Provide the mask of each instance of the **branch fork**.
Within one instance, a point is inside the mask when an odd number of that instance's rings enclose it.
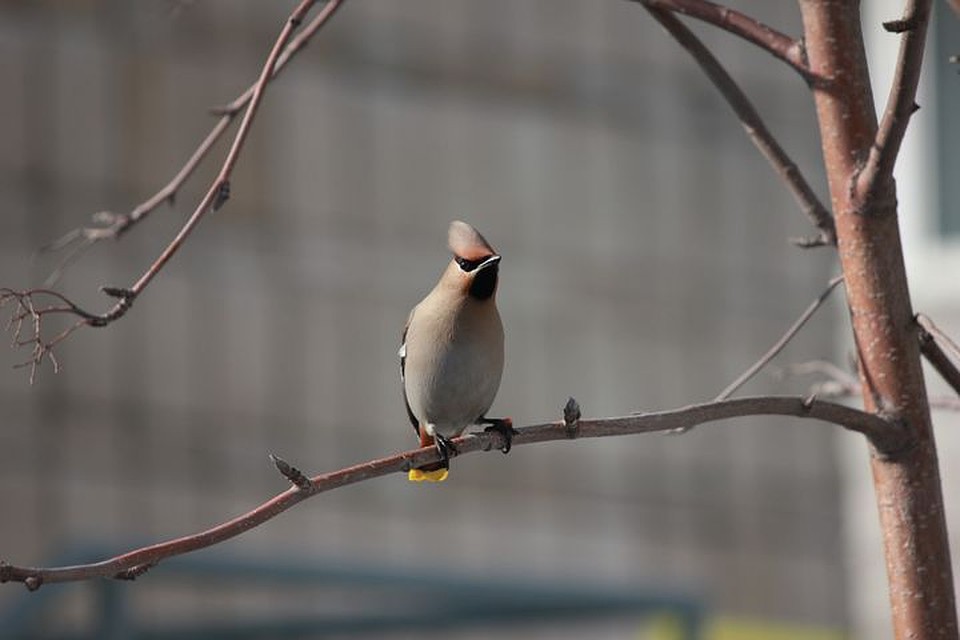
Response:
[[[233,142],[214,181],[185,224],[150,267],[129,287],[102,287],[102,292],[118,301],[106,312],[99,315],[85,310],[62,294],[50,289],[34,289],[26,290],[0,289],[0,306],[12,300],[17,303],[8,328],[13,330],[15,347],[34,345],[31,358],[17,366],[30,367],[30,383],[34,382],[39,367],[45,359],[50,360],[56,373],[60,368],[52,349],[81,327],[104,327],[123,317],[136,299],[179,249],[207,213],[220,209],[230,198],[230,178],[250,130],[251,124],[264,95],[266,86],[309,41],[332,16],[345,0],[328,0],[306,27],[295,33],[318,0],[301,0],[285,23],[272,48],[255,83],[231,103],[217,110],[221,118],[173,179],[159,191],[126,215],[103,211],[93,214],[94,226],[74,230],[44,247],[40,251],[57,251],[71,248],[48,279],[48,287],[58,279],[65,269],[96,243],[109,238],[117,239],[163,203],[172,203],[181,186],[193,173],[238,114],[244,113]],[[77,318],[70,327],[49,340],[42,338],[42,317],[55,313],[72,315]],[[28,339],[20,339],[22,323],[29,318],[33,322],[33,337]],[[54,298],[57,304],[39,307],[35,304],[36,298]]]
[[[836,244],[836,231],[833,217],[820,200],[796,164],[783,148],[769,129],[747,96],[703,42],[674,15],[673,11],[687,13],[679,9],[678,5],[694,5],[701,7],[711,6],[713,12],[718,11],[717,5],[700,1],[635,0],[642,4],[647,10],[694,59],[732,108],[748,136],[791,192],[798,204],[819,232],[815,238],[801,239],[795,244],[804,248]],[[702,15],[688,12],[698,18]],[[723,26],[715,20],[710,20],[715,24]],[[717,17],[724,15],[721,11]]]

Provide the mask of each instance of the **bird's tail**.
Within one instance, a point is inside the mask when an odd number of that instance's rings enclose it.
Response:
[[[448,477],[448,463],[442,462],[436,462],[417,468],[410,469],[408,472],[408,480],[412,482],[443,482]],[[425,428],[421,427],[419,431],[421,447],[429,447],[434,446],[435,442],[433,437],[427,434]]]

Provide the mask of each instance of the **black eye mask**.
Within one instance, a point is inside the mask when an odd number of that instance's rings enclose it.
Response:
[[[477,269],[479,266],[489,258],[485,258],[477,260],[470,260],[455,255],[455,260],[461,269],[463,271],[468,273]]]

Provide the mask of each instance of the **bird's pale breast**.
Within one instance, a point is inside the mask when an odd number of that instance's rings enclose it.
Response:
[[[498,390],[503,368],[503,330],[495,305],[490,302],[478,310],[459,305],[446,313],[426,313],[420,306],[412,319],[406,341],[406,372],[404,384],[406,396],[413,413],[422,424],[432,425],[434,431],[448,437],[459,435],[466,427],[476,423],[490,408]]]

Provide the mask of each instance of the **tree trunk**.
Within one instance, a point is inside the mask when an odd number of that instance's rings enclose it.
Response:
[[[836,223],[839,254],[847,292],[866,408],[899,421],[911,433],[910,446],[886,456],[872,450],[872,468],[883,536],[895,637],[901,639],[957,638],[957,623],[950,558],[936,451],[920,359],[919,344],[909,297],[897,220],[895,186],[892,176],[880,176],[874,188],[864,190],[858,183],[859,173],[866,161],[878,129],[869,82],[860,23],[860,8],[858,0],[800,0],[810,66],[819,79],[813,88],[832,205]]]

